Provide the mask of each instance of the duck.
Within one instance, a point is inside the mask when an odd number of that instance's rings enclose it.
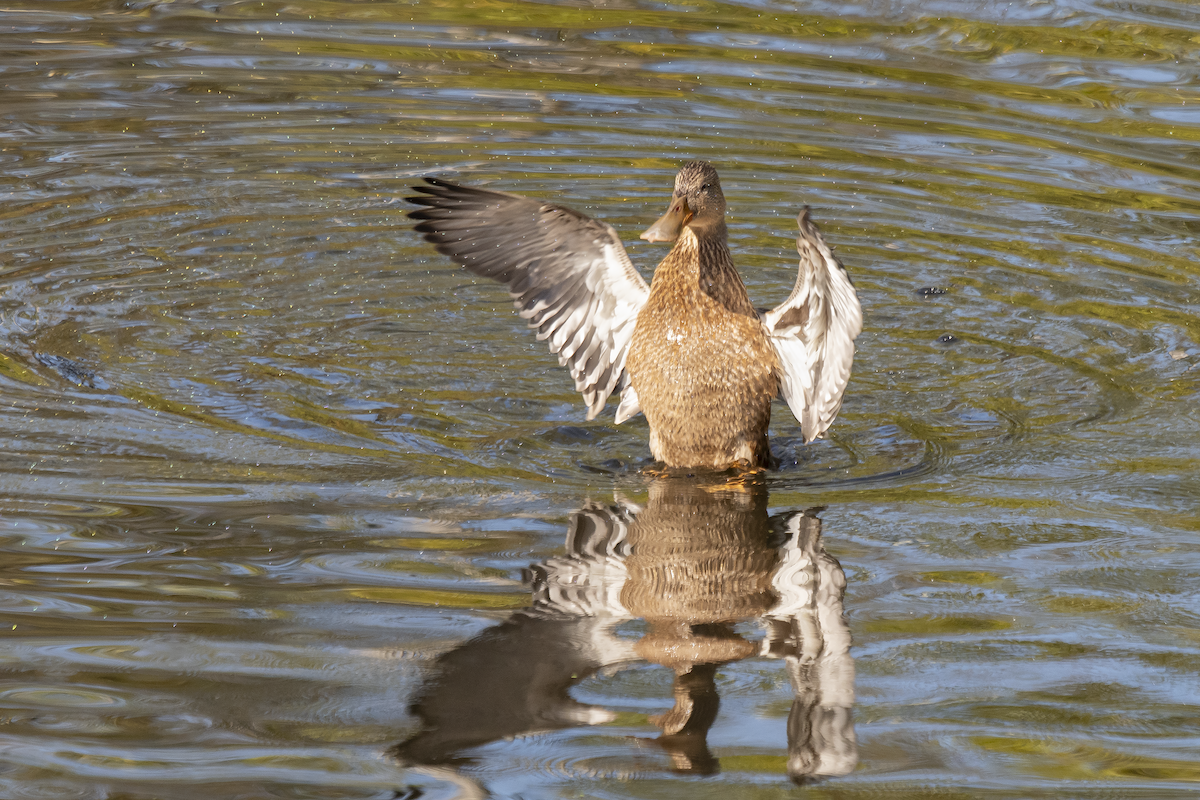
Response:
[[[851,372],[855,339],[862,330],[862,308],[848,272],[826,242],[805,205],[797,217],[799,269],[792,293],[770,311],[753,306],[727,245],[726,203],[714,165],[698,160],[684,164],[676,176],[667,212],[640,235],[647,242],[673,244],[646,285],[612,226],[556,203],[426,176],[408,201],[420,207],[407,212],[419,233],[441,253],[476,275],[503,283],[520,315],[570,372],[593,420],[617,393],[616,425],[643,413],[648,423],[650,454],[667,468],[760,470],[777,466],[767,436],[773,401],[781,396],[795,416],[806,444],[824,435],[837,416]]]

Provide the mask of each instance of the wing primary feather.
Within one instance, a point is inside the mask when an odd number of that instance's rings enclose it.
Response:
[[[508,289],[519,314],[569,369],[588,407],[589,420],[599,413],[619,382],[625,378],[624,365],[633,327],[650,290],[633,266],[613,227],[566,207],[490,189],[463,185],[429,176],[407,200],[417,207],[407,213],[417,223],[414,229],[438,250],[476,275],[500,281]]]
[[[837,415],[849,377],[854,353],[853,341],[862,330],[861,308],[850,277],[811,218],[811,211],[806,205],[796,219],[800,234],[797,240],[797,251],[801,258],[796,282],[791,294],[784,303],[763,315],[763,323],[781,364],[780,391],[799,422],[806,443],[823,435]]]

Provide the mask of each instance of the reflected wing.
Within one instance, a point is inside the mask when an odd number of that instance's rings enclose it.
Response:
[[[800,233],[796,243],[800,258],[798,279],[790,296],[783,304],[765,314],[763,320],[771,343],[781,362],[781,393],[799,422],[806,443],[824,433],[837,415],[850,374],[854,351],[853,341],[862,329],[862,312],[855,290],[845,269],[829,248],[805,207],[797,219]]]
[[[406,199],[423,207],[408,214],[420,222],[415,228],[440,251],[478,275],[495,279],[506,285],[518,311],[570,371],[589,408],[588,419],[594,418],[621,381],[638,312],[645,303],[650,289],[632,265],[614,228],[566,208],[520,196],[425,178],[426,185],[413,187],[423,194]]]

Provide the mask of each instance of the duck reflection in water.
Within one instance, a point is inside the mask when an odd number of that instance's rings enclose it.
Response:
[[[652,662],[674,670],[674,707],[650,720],[662,731],[657,740],[675,771],[708,774],[720,767],[707,745],[707,734],[717,717],[719,700],[714,676],[722,665],[754,656],[783,660],[794,695],[787,726],[787,772],[795,782],[850,773],[858,759],[852,719],[854,668],[842,605],[846,577],[838,562],[824,550],[819,509],[768,516],[766,487],[761,481],[707,484],[690,479],[666,478],[653,482],[645,509],[623,501],[611,506],[590,502],[572,516],[564,555],[531,567],[532,605],[439,658],[411,708],[422,728],[392,752],[411,765],[467,765],[464,750],[519,735],[614,721],[615,713],[571,699],[569,688],[601,669],[612,671]],[[617,627],[634,618],[645,618],[646,632],[637,642],[617,634]],[[744,620],[757,620],[766,633],[761,642],[748,640],[733,627]]]

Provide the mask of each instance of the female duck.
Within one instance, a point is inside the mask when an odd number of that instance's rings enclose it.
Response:
[[[806,443],[823,434],[837,414],[850,373],[855,339],[862,326],[861,308],[848,275],[804,209],[798,218],[800,266],[795,286],[787,301],[769,312],[757,313],[733,264],[727,244],[725,203],[716,171],[708,162],[692,161],[679,170],[669,210],[640,238],[675,243],[648,286],[633,267],[613,227],[567,208],[524,197],[429,178],[410,201],[424,207],[409,213],[427,240],[473,273],[505,283],[519,312],[571,372],[593,419],[614,391],[621,394],[616,423],[643,412],[649,421],[651,453],[669,467],[765,467],[773,464],[767,441],[772,399],[781,394],[799,421]]]

